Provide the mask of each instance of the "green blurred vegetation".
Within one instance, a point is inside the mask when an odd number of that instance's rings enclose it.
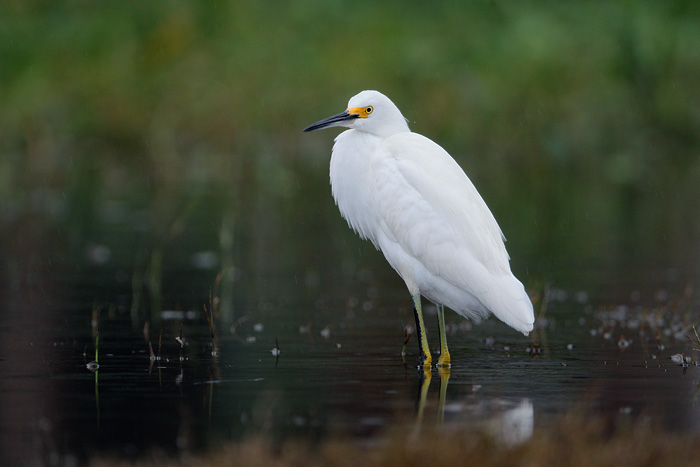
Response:
[[[21,284],[33,270],[88,268],[96,246],[108,247],[106,265],[129,276],[151,264],[167,288],[206,290],[216,273],[207,273],[201,284],[189,281],[190,257],[200,251],[217,251],[219,264],[234,265],[239,271],[222,277],[264,289],[264,277],[278,275],[309,286],[311,297],[339,275],[354,276],[358,264],[381,264],[382,258],[350,233],[331,200],[327,170],[334,132],[302,135],[303,126],[345,108],[348,98],[363,89],[379,89],[395,101],[415,130],[439,142],[460,162],[480,190],[505,232],[515,271],[528,283],[543,279],[564,280],[580,268],[616,269],[650,265],[679,267],[694,264],[700,255],[700,3],[692,1],[565,2],[387,2],[318,0],[305,2],[267,2],[157,1],[153,2],[9,1],[0,6],[0,247],[9,284]]]

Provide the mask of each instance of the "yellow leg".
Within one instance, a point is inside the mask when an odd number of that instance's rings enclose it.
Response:
[[[449,350],[448,351],[447,343],[445,327],[444,310],[443,305],[437,305],[440,342],[441,351],[437,366],[449,368],[451,366]]]
[[[420,293],[412,296],[414,307],[414,311],[418,336],[420,356],[420,364],[424,366],[430,367],[432,362],[432,357],[430,353],[427,341],[426,330],[423,317],[421,304]]]

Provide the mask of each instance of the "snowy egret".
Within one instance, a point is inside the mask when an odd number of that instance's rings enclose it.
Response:
[[[437,305],[441,353],[437,366],[450,367],[450,357],[445,334],[444,305],[467,318],[484,318],[490,313],[525,335],[533,329],[534,317],[532,304],[522,284],[511,272],[503,235],[495,219],[475,187],[458,164],[442,147],[425,137],[410,131],[406,120],[393,102],[379,91],[363,91],[350,99],[347,110],[306,127],[305,132],[336,126],[351,128],[335,138],[330,164],[332,193],[342,215],[361,238],[370,240],[403,279],[412,297],[422,365],[429,366],[432,360],[428,345],[421,305],[421,295]]]

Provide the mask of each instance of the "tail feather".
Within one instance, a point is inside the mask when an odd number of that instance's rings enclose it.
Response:
[[[534,313],[532,303],[521,282],[512,275],[507,275],[499,279],[494,285],[489,296],[489,298],[485,304],[495,316],[508,325],[526,335],[534,329]]]

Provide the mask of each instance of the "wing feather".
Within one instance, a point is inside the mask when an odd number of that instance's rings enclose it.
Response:
[[[477,190],[462,169],[446,151],[434,142],[416,133],[401,133],[385,139],[376,150],[372,168],[376,192],[376,208],[383,221],[382,228],[389,237],[393,237],[406,249],[418,259],[427,259],[429,253],[435,255],[437,246],[449,254],[449,243],[455,249],[467,251],[489,271],[494,274],[510,273],[509,260],[504,243],[505,239],[495,219]],[[433,268],[423,260],[425,267],[435,269],[451,262],[431,261]]]

